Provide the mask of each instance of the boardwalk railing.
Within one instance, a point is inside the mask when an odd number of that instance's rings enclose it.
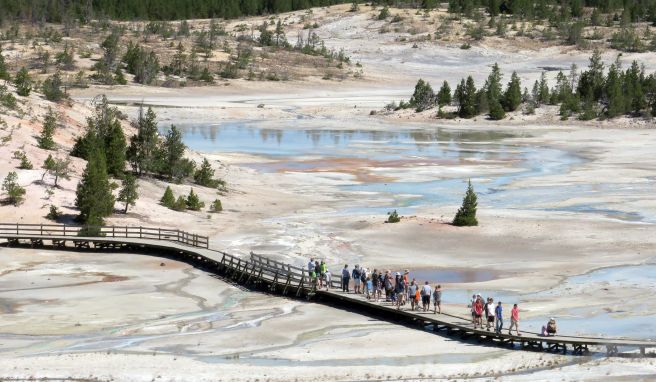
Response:
[[[608,355],[617,355],[619,347],[638,348],[643,356],[648,348],[656,348],[656,342],[641,340],[564,336],[542,337],[534,333],[525,333],[521,336],[492,332],[473,328],[468,318],[447,314],[436,315],[404,309],[398,309],[391,303],[386,302],[376,303],[357,295],[340,292],[341,286],[341,273],[331,276],[331,290],[319,290],[308,269],[292,265],[253,253],[246,259],[208,248],[208,238],[178,230],[157,228],[105,226],[92,227],[46,224],[0,224],[0,239],[7,239],[7,246],[29,244],[32,248],[45,246],[44,242],[49,241],[53,247],[66,248],[71,242],[76,248],[103,249],[111,248],[120,250],[143,251],[185,262],[197,268],[219,275],[225,280],[271,293],[311,298],[315,297],[336,306],[350,308],[358,306],[387,319],[416,324],[423,329],[431,325],[434,331],[445,331],[450,337],[471,338],[503,346],[519,343],[520,349],[549,351],[566,353],[569,349],[574,354],[584,354],[589,352],[589,346],[605,347]],[[91,230],[96,236],[86,236]]]
[[[146,239],[161,240],[181,243],[195,247],[204,248],[209,248],[209,241],[208,237],[190,233],[175,229],[158,228],[135,226],[103,226],[47,224],[14,224],[0,223],[0,235],[13,235],[27,237],[77,237],[81,236],[88,237],[135,238]]]

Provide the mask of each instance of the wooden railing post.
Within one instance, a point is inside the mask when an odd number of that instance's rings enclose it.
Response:
[[[117,236],[115,234],[115,226],[112,226],[112,237],[113,237]]]
[[[16,235],[19,235],[19,225],[20,224],[16,223]]]
[[[63,235],[65,238],[66,234],[66,226],[64,223],[63,228]]]
[[[41,224],[40,227],[40,236],[43,236],[43,224]]]
[[[139,237],[142,238],[142,228],[140,225],[139,230]]]

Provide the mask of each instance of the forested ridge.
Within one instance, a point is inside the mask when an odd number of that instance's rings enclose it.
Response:
[[[0,5],[0,21],[15,20],[62,22],[68,19],[88,20],[92,18],[105,17],[118,20],[175,20],[199,18],[233,18],[250,15],[272,14],[314,7],[355,2],[366,2],[355,0],[1,0]],[[491,15],[510,14],[526,19],[544,19],[548,20],[584,17],[586,7],[602,13],[627,13],[633,22],[642,21],[656,22],[656,0],[447,0],[449,13],[471,16],[475,10],[483,8]],[[434,8],[443,3],[437,0],[375,0],[368,3],[380,5],[399,6],[418,8]]]
[[[103,17],[120,20],[168,20],[202,18],[235,18],[241,16],[267,14],[285,12],[319,6],[325,6],[347,2],[343,0],[1,0],[0,5],[0,18],[7,20],[22,20],[56,22],[62,22],[68,19],[88,20],[92,18]]]

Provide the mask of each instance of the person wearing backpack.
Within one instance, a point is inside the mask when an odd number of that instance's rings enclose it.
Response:
[[[416,299],[416,295],[418,290],[418,286],[414,278],[411,282],[410,286],[408,288],[408,294],[411,300],[411,310],[413,311],[417,308],[418,310],[418,302]]]
[[[315,263],[315,271],[314,269],[315,275],[315,288],[318,284],[318,288],[321,289],[322,287],[322,278],[321,274],[322,274],[321,270],[321,266],[318,260]]]
[[[357,294],[361,293],[360,287],[361,285],[361,271],[359,267],[359,265],[355,265],[355,267],[352,272],[352,277],[354,281],[354,293]]]
[[[386,294],[386,301],[389,301],[387,302],[393,301],[393,285],[390,271],[388,270],[385,275],[384,285]]]
[[[345,265],[342,271],[342,291],[348,293],[349,293],[350,275],[350,273],[348,269],[348,264],[345,264]]]

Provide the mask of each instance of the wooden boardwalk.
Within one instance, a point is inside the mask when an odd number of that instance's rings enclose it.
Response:
[[[647,349],[656,348],[656,341],[568,336],[542,337],[535,333],[524,332],[519,336],[473,328],[469,318],[444,313],[436,314],[404,309],[399,310],[389,302],[375,302],[367,300],[361,295],[341,293],[341,279],[333,277],[330,290],[317,290],[304,269],[252,253],[248,260],[209,248],[209,238],[176,230],[156,228],[107,226],[101,227],[86,227],[59,225],[0,224],[0,239],[6,240],[7,246],[28,246],[32,248],[52,247],[57,248],[76,248],[82,250],[118,250],[138,252],[175,259],[220,276],[227,281],[270,293],[309,299],[313,298],[334,306],[362,310],[391,321],[409,323],[423,329],[429,328],[454,338],[526,350],[584,354],[588,353],[594,348],[604,349],[608,355],[619,355],[621,349],[639,349],[641,355],[647,354]],[[88,231],[102,236],[83,236]]]

